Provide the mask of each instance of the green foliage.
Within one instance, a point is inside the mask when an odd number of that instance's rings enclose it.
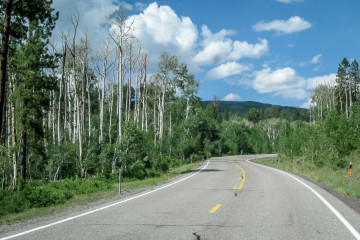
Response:
[[[292,121],[298,120],[309,121],[309,113],[307,109],[280,106],[249,101],[240,102],[232,101],[218,101],[219,106],[218,109],[221,114],[227,112],[235,114],[239,114],[245,116],[248,111],[253,108],[259,110],[264,113],[264,119],[271,118],[278,118],[278,117]],[[210,106],[213,105],[213,101],[202,101],[202,105],[205,109]]]
[[[222,150],[225,154],[234,155],[246,153],[252,153],[253,150],[251,148],[248,141],[248,136],[250,133],[249,129],[246,127],[244,123],[235,121],[224,121],[221,126],[220,139],[222,147]]]
[[[272,151],[269,138],[266,133],[261,127],[257,126],[254,126],[256,127],[250,129],[249,140],[248,139],[249,144],[254,152],[255,153],[271,153]]]
[[[263,118],[262,115],[263,115],[261,110],[260,110],[253,108],[249,110],[246,114],[246,118],[250,121],[256,124],[257,123]]]
[[[264,118],[279,118],[280,113],[279,112],[279,108],[280,110],[279,106],[272,105],[272,106],[265,109],[264,114]]]
[[[68,179],[58,182],[54,182],[46,183],[40,180],[35,180],[24,184],[24,186],[20,192],[0,192],[0,206],[4,206],[0,208],[0,217],[6,214],[22,212],[27,209],[34,208],[38,208],[61,204],[65,203],[69,199],[76,195],[87,194],[103,191],[112,187],[112,183],[104,180],[95,178],[96,179],[75,179],[77,180]]]
[[[349,117],[337,110],[329,111],[325,118],[319,120],[314,124],[310,124],[298,121],[291,124],[287,123],[281,124],[279,136],[275,143],[277,152],[286,156],[290,159],[302,156],[304,156],[306,160],[311,162],[318,167],[322,167],[326,166],[332,169],[342,168],[346,167],[348,163],[345,160],[352,152],[358,149],[358,144],[360,140],[359,128],[360,124],[359,117],[359,105],[356,104],[350,109],[351,113],[350,117]]]
[[[135,123],[129,122],[124,125],[124,135],[119,145],[120,152],[119,157],[124,167],[130,166],[138,161],[142,161],[147,154],[148,150],[145,136],[145,132],[137,128]]]

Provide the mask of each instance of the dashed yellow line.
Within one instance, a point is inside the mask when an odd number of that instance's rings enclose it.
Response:
[[[237,186],[236,186],[232,189],[236,190],[237,188]]]
[[[209,211],[209,213],[214,213],[223,205],[221,204],[217,204],[214,208]]]

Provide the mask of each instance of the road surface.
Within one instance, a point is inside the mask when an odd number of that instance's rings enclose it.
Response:
[[[0,239],[32,239],[36,240],[49,239],[53,240],[60,239],[219,239],[353,239],[359,239],[360,225],[360,216],[342,202],[317,186],[298,177],[247,161],[267,155],[257,156],[238,156],[213,158],[203,164],[199,169],[183,175],[164,185],[130,197],[120,199],[115,202],[85,211],[81,213],[76,213],[72,216],[45,222],[40,221],[34,224],[29,224],[12,232],[0,233]]]

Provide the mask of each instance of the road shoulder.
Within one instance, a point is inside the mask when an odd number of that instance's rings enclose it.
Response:
[[[316,185],[324,190],[329,193],[336,198],[341,201],[349,207],[359,214],[360,214],[360,202],[356,197],[352,196],[348,196],[338,191],[329,185],[324,183],[319,182],[307,176],[300,174],[291,172],[278,168],[272,166],[268,166],[269,167],[277,169],[297,176]],[[260,159],[252,159],[248,161],[261,165],[266,166],[268,165],[266,165],[259,163]]]

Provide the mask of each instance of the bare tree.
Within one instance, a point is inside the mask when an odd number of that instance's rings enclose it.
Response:
[[[143,55],[142,67],[144,72],[143,83],[142,92],[143,90],[142,97],[142,128],[143,130],[145,126],[145,130],[148,131],[147,112],[147,86],[146,88],[147,80],[147,67],[148,55],[149,54],[145,53]]]
[[[124,63],[124,58],[123,60],[124,52],[124,46],[128,40],[133,37],[133,22],[127,21],[127,11],[123,8],[119,8],[115,13],[108,17],[108,21],[110,25],[109,29],[109,35],[112,40],[116,46],[117,64],[118,69],[117,76],[118,88],[117,93],[118,97],[117,106],[118,135],[118,142],[122,137],[122,115],[123,109],[122,111],[123,99],[123,85]]]
[[[98,75],[100,76],[98,84],[99,94],[100,92],[99,101],[99,107],[100,111],[99,116],[100,120],[99,133],[99,144],[101,145],[103,142],[103,132],[104,112],[105,92],[105,87],[106,79],[108,75],[108,71],[112,64],[111,63],[109,67],[108,64],[108,57],[109,59],[111,52],[110,47],[110,43],[108,40],[104,45],[102,49],[100,51],[101,56],[98,57],[102,58],[99,60],[102,61],[102,70],[97,69]]]

